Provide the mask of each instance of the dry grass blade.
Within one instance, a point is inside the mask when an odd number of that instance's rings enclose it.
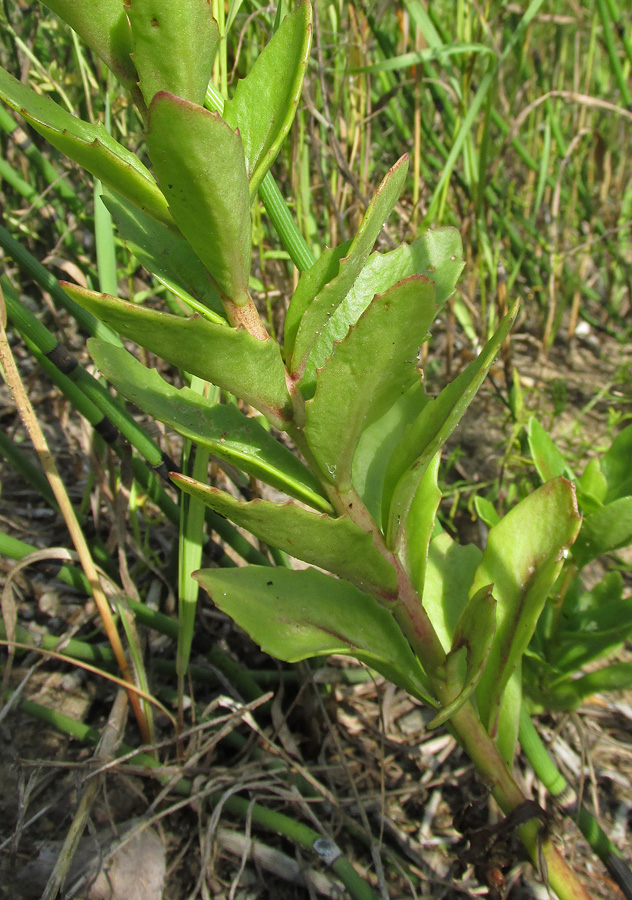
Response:
[[[101,783],[99,776],[93,776],[85,786],[77,810],[52,873],[42,896],[42,900],[54,900],[61,888],[65,880],[85,827]],[[102,763],[113,757],[122,739],[127,713],[127,705],[128,695],[123,691],[118,691],[108,720],[94,758]]]
[[[345,895],[343,886],[334,879],[323,873],[301,866],[299,862],[279,850],[240,832],[222,827],[217,829],[215,839],[218,846],[228,853],[240,857],[244,864],[247,860],[289,882],[310,888],[322,896],[337,900],[341,900]]]
[[[4,298],[0,289],[0,360],[4,373],[4,377],[40,459],[77,551],[83,569],[88,580],[107,635],[125,681],[134,684],[125,653],[86,541],[46,440],[25,390],[6,336],[7,319]],[[137,696],[130,691],[130,699],[144,742],[150,742],[150,734],[144,709]],[[9,611],[8,634],[11,627],[11,615]]]

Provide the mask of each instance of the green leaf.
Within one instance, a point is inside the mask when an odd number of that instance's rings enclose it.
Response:
[[[551,637],[548,656],[550,663],[563,672],[572,672],[599,658],[612,654],[613,650],[622,645],[632,633],[632,597],[605,604],[600,608],[587,610],[562,621],[561,628]]]
[[[430,541],[434,530],[437,512],[442,496],[438,484],[438,471],[440,460],[439,452],[430,463],[418,488],[410,507],[404,529],[400,555],[404,561],[416,591],[422,596]]]
[[[518,740],[523,693],[522,660],[519,660],[505,687],[500,703],[497,718],[497,726],[495,738],[495,742],[508,767],[513,768],[516,745]]]
[[[455,429],[488,372],[499,349],[512,327],[518,308],[517,303],[510,313],[503,318],[495,334],[487,343],[477,358],[449,385],[434,399],[425,406],[415,422],[410,426],[394,451],[388,466],[385,478],[383,519],[387,524],[386,539],[389,547],[396,548],[402,536],[402,526],[405,521],[411,501],[429,463]]]
[[[133,93],[138,93],[136,71],[130,55],[132,51],[131,33],[125,11],[124,0],[45,0],[45,4],[72,28],[91,49],[95,51],[122,84]]]
[[[620,602],[623,596],[624,586],[622,574],[617,570],[613,570],[604,575],[594,586],[590,591],[581,591],[581,580],[577,578],[564,597],[562,612],[565,618],[569,620],[578,614],[596,611],[607,604]],[[578,592],[573,591],[574,586],[580,587]]]
[[[545,483],[557,477],[566,476],[573,480],[573,475],[564,457],[547,432],[533,416],[529,421],[528,430],[528,442],[535,466],[542,483]]]
[[[419,236],[410,244],[403,244],[396,249],[387,253],[376,252],[371,255],[341,306],[353,309],[359,307],[357,298],[369,294],[383,291],[396,282],[415,274],[422,274],[435,284],[437,308],[439,312],[453,293],[464,266],[462,241],[458,230],[452,227],[441,227],[428,230]],[[339,316],[340,310],[337,310],[335,316]]]
[[[423,607],[427,613],[446,653],[451,649],[458,622],[469,602],[469,592],[483,553],[474,545],[462,545],[455,542],[448,534],[444,532],[430,541],[422,599]]]
[[[194,391],[186,387],[178,389],[161,378],[156,369],[147,368],[124,349],[116,348],[106,341],[89,339],[88,349],[98,368],[113,386],[148,415],[168,425],[193,442],[207,448],[217,457],[297,499],[324,512],[331,512],[331,506],[322,494],[318,481],[296,456],[281,443],[273,438],[255,418],[245,416],[232,404],[211,404]]]
[[[199,498],[218,513],[244,528],[264,542],[310,564],[314,564],[350,581],[363,591],[384,593],[392,600],[396,594],[397,578],[395,570],[373,545],[372,537],[346,517],[336,518],[308,511],[292,503],[277,504],[259,499],[249,502],[238,501],[226,493],[183,476],[173,475],[173,480],[184,491]]]
[[[325,477],[343,490],[350,488],[353,458],[362,431],[386,412],[397,396],[407,390],[419,376],[416,369],[418,351],[435,313],[435,287],[423,276],[413,276],[396,285],[384,294],[376,296],[343,341],[336,345],[333,355],[319,373],[316,394],[306,405],[305,437]]]
[[[341,262],[338,275],[325,286],[308,308],[302,318],[293,349],[291,371],[303,377],[312,348],[322,332],[327,333],[328,323],[338,306],[347,295],[364,266],[376,240],[402,191],[408,169],[408,155],[405,155],[391,168],[381,183],[366,212],[360,227],[350,246],[348,254]],[[332,337],[318,355],[321,362],[329,356],[336,338]],[[309,378],[310,384],[316,367],[314,362]],[[372,295],[366,299],[366,306],[371,301]],[[358,310],[356,321],[362,311]]]
[[[169,212],[166,200],[158,188],[152,175],[136,156],[114,140],[101,124],[92,125],[77,118],[62,108],[50,98],[39,95],[0,68],[0,98],[10,107],[21,114],[50,144],[83,167],[106,185],[117,191],[141,209],[172,229],[176,227]]]
[[[603,506],[608,490],[607,482],[601,468],[601,461],[597,458],[593,458],[588,462],[582,475],[576,482],[578,495],[578,500],[581,510],[587,512],[591,512]]]
[[[489,528],[495,525],[500,521],[500,517],[492,503],[478,494],[474,499],[474,503],[477,515]]]
[[[162,0],[126,0],[126,10],[131,28],[133,45],[133,58],[139,78],[139,86],[148,107],[155,94],[162,90],[202,106],[204,100],[220,38],[218,26],[213,18],[211,6],[206,0],[181,0],[166,3]]]
[[[290,301],[284,324],[284,352],[287,359],[291,357],[293,350],[297,332],[303,315],[310,304],[326,285],[338,275],[340,267],[340,262],[349,249],[351,242],[346,242],[332,249],[327,247],[310,269],[302,273],[296,289]]]
[[[62,287],[71,298],[102,321],[107,323],[122,336],[139,344],[173,365],[200,377],[237,396],[260,411],[277,427],[284,429],[287,425],[291,403],[285,383],[285,372],[278,345],[273,340],[259,341],[243,329],[236,330],[228,326],[212,323],[198,316],[185,318],[138,306],[104,294],[99,294],[69,283],[62,283]]]
[[[363,431],[353,460],[352,477],[353,484],[378,526],[382,528],[382,501],[384,480],[388,462],[395,447],[408,427],[417,417],[430,399],[426,394],[421,384],[417,382],[407,391],[399,396],[387,412]]]
[[[577,700],[575,706],[579,706],[584,700],[594,694],[614,690],[620,691],[629,690],[632,686],[632,662],[616,662],[589,673],[578,679],[572,681],[571,684]]]
[[[335,342],[344,339],[351,325],[356,323],[375,295],[383,293],[396,283],[413,275],[424,275],[435,284],[436,315],[453,292],[464,265],[462,257],[462,246],[459,232],[452,228],[444,228],[426,232],[409,245],[405,244],[387,254],[373,253],[345,296],[330,316],[314,342],[301,385],[304,394],[309,395],[315,383],[317,371],[331,354]]]
[[[576,678],[561,680],[553,685],[547,685],[542,689],[532,690],[529,686],[528,693],[536,700],[536,708],[546,712],[556,710],[567,712],[571,712],[581,706],[584,701],[595,694],[600,694],[610,691],[622,691],[629,690],[632,686],[632,663],[616,662]]]
[[[399,70],[409,68],[435,60],[443,60],[448,57],[470,53],[488,54],[495,55],[494,50],[482,44],[468,42],[435,48],[430,47],[382,60],[373,64],[353,67],[348,70],[349,74],[374,73]]]
[[[233,98],[227,101],[224,108],[224,119],[234,129],[239,131],[244,147],[252,202],[266,173],[270,169],[291,126],[299,100],[310,51],[312,24],[311,4],[302,0],[295,11],[286,17],[245,78],[239,82]]]
[[[577,509],[574,487],[567,479],[559,478],[548,482],[524,499],[490,530],[485,550],[470,591],[472,595],[485,585],[493,584],[493,592],[497,602],[497,629],[485,671],[476,691],[481,719],[492,736],[498,734],[498,714],[504,690],[528,645],[547,597],[561,570],[567,549],[576,538],[581,522]]]
[[[248,301],[248,288],[251,248],[250,206],[244,152],[240,136],[227,125],[218,113],[209,112],[201,107],[162,91],[155,96],[150,107],[147,140],[148,151],[161,188],[169,203],[169,207],[181,231],[226,296],[236,304],[242,305]]]
[[[110,191],[103,198],[127,247],[141,265],[168,285],[184,290],[193,298],[225,321],[225,313],[214,281],[182,235],[174,232],[130,203],[118,194]]]
[[[629,425],[617,435],[611,446],[601,460],[601,469],[607,481],[608,489],[605,502],[609,503],[620,498],[632,495],[632,466],[630,462],[632,458],[632,425]]]
[[[496,627],[496,603],[490,586],[482,588],[470,599],[457,622],[451,648],[439,676],[443,678],[447,686],[456,686],[458,691],[457,696],[428,724],[427,728],[434,728],[444,723],[461,708],[475,690],[482,676],[489,654]]]
[[[263,651],[287,662],[296,662],[313,657],[340,654],[352,656],[371,667],[418,698],[431,702],[423,670],[391,614],[372,597],[350,584],[312,569],[297,571],[280,568],[249,566],[244,568],[201,570],[196,576],[218,607],[225,612],[258,643]]]
[[[624,496],[590,513],[585,515],[581,531],[573,549],[573,555],[579,568],[583,567],[589,562],[604,554],[624,547],[632,543],[632,497]]]

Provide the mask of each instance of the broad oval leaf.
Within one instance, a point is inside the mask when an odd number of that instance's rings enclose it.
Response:
[[[131,28],[133,47],[133,59],[139,78],[139,83],[146,105],[150,105],[155,93],[166,91],[202,106],[204,100],[220,38],[218,26],[213,18],[210,4],[205,0],[181,0],[166,3],[162,0],[126,0],[127,14]]]
[[[492,736],[497,734],[499,710],[504,691],[528,645],[547,597],[563,565],[565,553],[577,537],[582,522],[577,509],[574,486],[564,478],[558,478],[545,484],[522,501],[490,530],[486,547],[471,588],[471,596],[486,585],[493,584],[493,592],[497,602],[497,628],[487,664],[477,690],[477,698],[482,720]]]
[[[45,0],[45,4],[71,27],[91,49],[95,51],[122,84],[133,93],[138,94],[136,70],[131,58],[132,44],[130,28],[125,12],[124,0]]]
[[[194,391],[186,387],[178,389],[164,380],[155,369],[149,369],[123,349],[113,347],[108,341],[89,339],[88,345],[89,352],[101,372],[116,389],[151,417],[168,425],[185,437],[209,450],[216,456],[236,466],[251,476],[259,479],[323,512],[332,511],[329,503],[323,495],[319,483],[312,474],[294,454],[278,441],[254,418],[246,416],[232,404],[211,404]]]
[[[333,355],[319,373],[316,394],[306,405],[305,437],[325,477],[345,491],[351,484],[353,458],[362,432],[374,421],[381,417],[400,394],[404,393],[419,376],[416,367],[418,351],[426,336],[427,329],[435,314],[435,286],[422,276],[413,276],[396,285],[384,294],[376,296],[343,341],[336,345]]]
[[[220,115],[168,93],[161,92],[154,97],[149,111],[148,150],[160,187],[168,201],[171,213],[183,234],[215,280],[224,295],[238,305],[248,302],[248,289],[251,249],[250,202],[243,145],[238,134],[229,127]]]
[[[593,458],[587,464],[581,476],[576,482],[578,496],[578,500],[583,511],[587,512],[591,512],[599,508],[603,505],[607,495],[608,487],[606,479],[601,468],[601,461],[597,458]]]
[[[434,704],[429,693],[425,673],[391,614],[372,597],[349,583],[311,569],[296,571],[280,568],[249,566],[244,568],[200,570],[195,576],[212,598],[214,603],[225,612],[258,643],[262,650],[284,661],[296,662],[313,657],[340,654],[352,656],[371,667],[418,698]]]
[[[327,284],[309,306],[303,316],[297,333],[292,355],[291,371],[303,378],[313,346],[318,340],[320,349],[318,356],[319,362],[314,359],[304,389],[313,384],[315,370],[331,353],[336,337],[327,338],[329,321],[338,306],[346,296],[363,268],[375,243],[403,188],[408,169],[408,155],[405,155],[389,170],[372,199],[358,231],[349,248],[348,256],[341,260],[338,275]],[[372,300],[370,295],[366,301],[367,305]],[[356,321],[362,311],[356,314]]]
[[[425,232],[410,245],[405,244],[386,254],[376,252],[372,254],[346,294],[331,314],[314,342],[301,383],[303,393],[309,397],[318,369],[330,355],[335,342],[343,340],[352,324],[356,323],[375,295],[383,293],[400,281],[414,275],[422,275],[435,284],[436,315],[453,292],[463,267],[461,238],[457,230],[452,228],[443,228]]]
[[[213,323],[197,316],[185,318],[146,308],[103,294],[99,294],[72,284],[62,283],[62,287],[71,298],[98,318],[108,324],[122,336],[134,341],[173,365],[202,378],[239,397],[263,413],[275,427],[286,428],[290,417],[291,401],[288,394],[285,379],[285,370],[278,345],[272,340],[260,341],[244,330]]]
[[[301,0],[295,11],[286,17],[270,41],[262,51],[246,77],[238,83],[234,96],[224,106],[224,119],[234,129],[238,129],[243,143],[249,180],[250,198],[252,203],[266,172],[270,169],[291,126],[299,100],[311,45],[311,4],[306,0]]]
[[[374,546],[371,535],[357,526],[347,517],[336,518],[308,511],[293,503],[277,504],[259,499],[248,502],[236,500],[224,492],[181,475],[175,475],[171,478],[185,492],[201,500],[217,512],[247,530],[266,543],[310,564],[314,564],[352,582],[362,590],[388,595],[388,599],[395,600],[397,579],[395,570]]]
[[[50,144],[80,165],[105,184],[121,194],[147,213],[172,229],[177,228],[168,209],[167,202],[158,188],[152,175],[136,156],[112,138],[102,125],[92,125],[70,114],[48,97],[39,95],[0,68],[0,98],[10,107],[21,114]]]

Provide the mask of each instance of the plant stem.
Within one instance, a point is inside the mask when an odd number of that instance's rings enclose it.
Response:
[[[237,304],[225,296],[222,297],[222,302],[231,325],[236,328],[242,327],[259,340],[264,341],[271,339],[260,317],[252,298],[248,294],[248,301],[244,304]]]
[[[507,817],[524,807],[528,800],[510,772],[495,743],[486,731],[472,704],[468,702],[451,717],[450,727],[460,744],[469,756],[485,783],[490,786],[492,794]],[[545,861],[547,882],[561,900],[590,900],[590,895],[572,871],[543,830],[540,822],[534,817],[516,829],[534,864],[538,865],[541,859]],[[444,705],[453,699],[452,693],[446,694],[446,684],[429,673],[439,699]],[[425,661],[423,647],[412,646],[424,665]]]
[[[591,847],[601,860],[628,900],[632,900],[632,873],[614,845],[589,810],[582,804],[578,804],[577,795],[557,768],[553,760],[547,751],[523,702],[521,709],[519,740],[523,751],[537,775],[552,796],[556,798],[564,814],[574,820]]]
[[[443,708],[452,702],[459,687],[447,682],[440,672],[446,658],[446,653],[416,591],[397,556],[387,548],[381,533],[362,500],[353,487],[342,491],[322,477],[321,482],[338,515],[348,515],[358,526],[372,534],[375,545],[394,566],[398,574],[398,597],[391,609],[428,677],[437,699]],[[451,718],[450,727],[461,746],[467,753],[504,813],[508,816],[529,802],[508,768],[495,743],[485,729],[479,716],[471,702],[467,701]],[[542,833],[541,823],[536,818],[532,818],[517,829],[525,847],[536,866],[543,858],[546,864],[548,882],[562,900],[590,900],[590,896],[578,880],[547,836]],[[293,438],[315,473],[319,471],[302,431],[296,429]]]

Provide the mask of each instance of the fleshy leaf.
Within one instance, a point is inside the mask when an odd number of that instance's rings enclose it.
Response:
[[[608,485],[608,490],[604,501],[609,503],[620,498],[632,495],[632,432],[632,425],[629,425],[619,433],[601,460],[601,468]]]
[[[457,543],[445,532],[430,541],[425,577],[422,604],[428,615],[446,653],[450,651],[458,622],[469,601],[469,592],[482,555],[481,551],[474,544],[462,545]]]
[[[102,340],[89,339],[88,349],[98,368],[113,386],[148,415],[170,426],[180,434],[194,442],[209,449],[214,455],[282,491],[324,512],[331,511],[331,506],[323,496],[317,480],[292,452],[277,440],[255,419],[244,415],[233,405],[211,404],[194,391],[186,387],[179,389],[165,381],[155,369],[149,369],[124,350]]]
[[[578,495],[578,499],[581,509],[585,512],[594,511],[603,505],[608,491],[608,487],[606,479],[601,468],[601,461],[597,458],[593,458],[587,464],[581,476],[576,483]]]
[[[338,275],[340,267],[340,261],[348,252],[351,242],[346,242],[336,247],[325,249],[321,255],[311,268],[302,274],[290,302],[284,325],[284,352],[287,359],[291,357],[297,332],[303,315],[310,304],[326,285]]]
[[[442,496],[438,484],[438,471],[440,460],[439,452],[428,466],[411,504],[405,525],[400,555],[404,560],[415,590],[422,596],[430,542],[434,529],[438,507]]]
[[[528,429],[528,437],[529,445],[535,466],[542,483],[545,483],[560,476],[573,477],[564,456],[555,444],[548,433],[536,419],[532,417],[529,422]]]
[[[162,0],[126,0],[126,7],[132,34],[134,64],[138,73],[139,83],[146,105],[150,105],[154,95],[160,91],[167,91],[201,106],[204,100],[220,38],[218,26],[213,18],[210,4],[205,0],[181,0],[166,3]]]
[[[335,346],[333,355],[319,373],[316,394],[306,405],[305,437],[325,477],[344,490],[350,487],[353,459],[362,431],[386,412],[397,396],[407,390],[419,376],[416,369],[418,351],[435,313],[435,287],[423,276],[413,276],[396,285],[382,295],[377,295],[344,340]]]
[[[150,107],[147,140],[148,151],[161,188],[168,201],[170,210],[181,231],[226,296],[240,306],[247,302],[251,247],[250,205],[244,151],[239,135],[224,122],[220,115],[162,91],[155,96]]]
[[[336,518],[308,511],[293,503],[278,504],[260,499],[248,502],[239,501],[224,492],[181,475],[173,475],[173,480],[185,492],[200,499],[218,513],[244,528],[266,543],[310,564],[314,564],[352,582],[362,590],[394,595],[397,585],[396,571],[374,546],[371,535],[361,529],[346,517]]]
[[[547,597],[562,567],[565,553],[577,536],[581,522],[577,509],[574,486],[564,478],[558,478],[545,484],[527,497],[506,515],[489,533],[486,548],[472,584],[471,595],[487,584],[493,584],[493,592],[497,602],[497,629],[485,670],[477,690],[477,698],[482,720],[492,735],[497,735],[500,703],[506,686],[528,645]]]
[[[132,92],[137,92],[137,80],[136,71],[130,55],[132,50],[131,34],[124,6],[124,0],[45,0],[45,4],[72,28],[92,50],[94,50],[122,84]]]
[[[311,40],[311,5],[305,0],[301,0],[296,10],[285,18],[271,40],[262,51],[246,77],[238,83],[234,96],[226,102],[223,115],[226,122],[234,129],[239,131],[243,143],[250,186],[250,200],[254,200],[262,180],[274,161],[291,126],[298,103],[309,56]]]
[[[417,382],[407,391],[399,396],[388,411],[364,430],[360,438],[353,462],[352,473],[353,484],[376,522],[381,527],[383,485],[388,462],[395,447],[407,428],[417,417],[430,399],[426,394],[421,383]]]
[[[346,296],[363,268],[377,238],[396,203],[403,188],[408,169],[408,155],[405,155],[391,168],[381,183],[368,208],[358,231],[352,242],[347,256],[341,261],[338,275],[324,287],[308,308],[303,316],[297,333],[292,356],[291,371],[302,376],[315,343],[322,333],[327,333],[328,323],[338,306]],[[329,356],[336,337],[331,337],[319,354],[320,363],[314,362],[311,367],[310,384],[316,367]],[[371,299],[370,295],[366,301],[367,306]],[[356,321],[362,311],[356,314]]]
[[[202,570],[195,575],[215,604],[226,613],[258,643],[262,650],[284,661],[296,662],[313,657],[340,654],[352,656],[371,667],[418,698],[431,702],[427,689],[425,674],[391,614],[374,599],[349,583],[311,569],[296,571],[280,568],[249,566],[244,568]]]
[[[103,198],[106,206],[112,215],[120,234],[129,250],[150,273],[157,276],[168,285],[183,289],[194,299],[225,320],[225,313],[214,281],[188,243],[183,237],[148,215],[113,191],[106,191]]]
[[[580,568],[605,553],[619,549],[632,543],[632,496],[624,496],[590,513],[585,515],[581,531],[573,549],[573,555]]]
[[[236,330],[228,326],[212,323],[198,316],[184,318],[140,306],[103,294],[99,294],[72,284],[61,283],[67,294],[80,305],[108,324],[122,336],[136,342],[168,362],[204,379],[239,397],[260,411],[277,427],[284,428],[287,424],[287,413],[291,404],[285,381],[285,372],[278,345],[273,340],[259,341],[243,329]]]
[[[500,517],[492,503],[478,494],[474,499],[474,503],[477,515],[489,528],[495,525],[500,521]]]
[[[495,742],[508,767],[512,768],[514,759],[520,724],[520,714],[522,706],[523,692],[522,660],[519,660],[507,683],[501,698],[497,718],[497,724]]]
[[[402,535],[402,526],[406,519],[409,506],[428,464],[455,429],[485,377],[500,347],[510,331],[518,308],[517,303],[510,313],[503,318],[495,334],[487,343],[477,358],[450,384],[434,399],[426,405],[415,422],[407,431],[392,455],[385,475],[383,521],[387,522],[387,544],[392,548],[397,546]]]
[[[496,628],[496,604],[491,585],[482,588],[469,600],[456,625],[451,648],[443,667],[443,676],[446,683],[458,686],[458,695],[434,717],[427,727],[434,728],[446,722],[469,698],[476,688],[482,676],[489,653]]]
[[[351,325],[355,324],[375,295],[383,293],[396,283],[413,275],[424,275],[435,284],[436,315],[453,292],[463,266],[461,237],[455,228],[443,228],[427,232],[416,239],[411,245],[405,244],[386,254],[376,252],[371,255],[349,290],[331,314],[315,339],[301,384],[303,392],[308,397],[313,386],[317,370],[331,354],[334,343],[344,339]]]
[[[80,165],[105,184],[121,194],[147,213],[171,228],[175,226],[164,197],[158,188],[152,175],[136,156],[121,145],[100,124],[92,125],[70,114],[48,97],[40,96],[0,67],[0,98],[10,107],[21,114],[50,144]]]

